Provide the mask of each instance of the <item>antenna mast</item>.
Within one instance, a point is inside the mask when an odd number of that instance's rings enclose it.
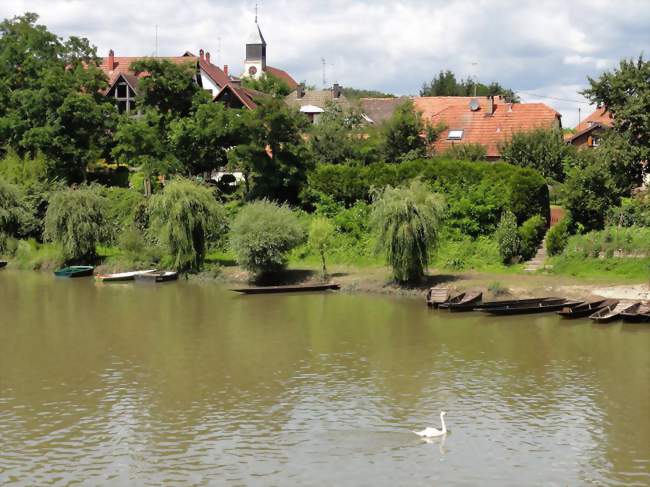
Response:
[[[321,58],[322,68],[322,81],[323,87],[324,89],[327,85],[326,70],[326,61],[324,57]]]
[[[158,54],[158,24],[155,24],[155,55],[157,58]]]

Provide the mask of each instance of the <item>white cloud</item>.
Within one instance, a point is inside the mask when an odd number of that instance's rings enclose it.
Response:
[[[638,0],[576,0],[569,2],[558,0],[517,1],[495,0],[309,1],[268,0],[260,2],[260,24],[268,43],[269,63],[288,70],[297,79],[320,85],[322,76],[321,57],[326,58],[328,82],[337,81],[345,85],[377,89],[402,94],[416,94],[421,85],[442,69],[451,69],[461,77],[475,75],[483,82],[497,81],[513,89],[567,99],[581,99],[576,90],[584,88],[587,75],[594,76],[616,64],[621,57],[634,57],[650,50],[647,28],[650,23],[650,2]],[[43,24],[61,36],[78,35],[89,37],[103,56],[111,47],[119,55],[146,55],[155,52],[155,26],[158,25],[158,53],[172,55],[203,48],[211,52],[213,61],[229,65],[232,72],[242,71],[244,43],[253,21],[253,0],[114,0],[110,2],[83,0],[14,0],[0,4],[0,17],[10,17],[30,10],[39,13]],[[580,104],[551,99],[539,99],[563,112],[565,126],[573,125]]]

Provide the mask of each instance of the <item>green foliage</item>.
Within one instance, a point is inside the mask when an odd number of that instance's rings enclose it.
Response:
[[[549,229],[546,238],[546,248],[549,255],[553,256],[561,254],[564,250],[567,244],[570,235],[571,221],[570,217],[565,217]]]
[[[51,198],[45,217],[45,238],[58,244],[66,261],[76,261],[93,259],[96,255],[96,245],[103,240],[106,230],[106,202],[96,187],[88,186],[83,186],[76,189],[69,189],[56,192]]]
[[[564,165],[572,155],[573,147],[564,143],[561,131],[553,129],[538,128],[529,132],[515,132],[510,140],[503,144],[500,148],[503,160],[517,166],[537,169],[547,180],[564,181]]]
[[[145,200],[141,192],[135,190],[115,187],[105,188],[101,191],[106,200],[106,219],[105,242],[109,244],[116,243],[124,231],[135,224],[137,214],[141,205],[144,204]]]
[[[650,160],[650,62],[645,60],[641,54],[636,61],[632,59],[624,59],[620,61],[618,68],[603,73],[598,79],[588,78],[590,86],[581,93],[593,102],[605,107],[613,115],[615,129],[625,141],[630,152],[640,161]]]
[[[242,86],[264,93],[265,93],[278,97],[283,97],[287,95],[292,91],[288,84],[282,79],[267,72],[264,72],[259,78],[243,77],[242,80]]]
[[[282,270],[286,266],[288,253],[304,240],[304,231],[298,219],[288,206],[274,203],[267,200],[261,200],[245,205],[235,219],[232,225],[230,235],[230,244],[236,256],[237,262],[245,269],[251,272],[258,278],[262,275]]]
[[[496,297],[508,294],[509,292],[507,288],[502,285],[499,281],[494,281],[488,285],[488,290],[492,295]]]
[[[202,186],[192,181],[180,178],[168,182],[162,192],[153,196],[150,203],[151,227],[156,234],[166,250],[172,266],[178,270],[199,270],[204,260],[207,247],[210,242],[216,242],[225,229],[225,213],[223,209],[217,202],[211,189]]]
[[[154,108],[166,118],[173,118],[189,115],[196,98],[204,94],[195,81],[195,65],[190,58],[186,64],[176,64],[164,59],[149,58],[139,60],[131,64],[131,68],[137,73],[146,71],[148,75],[139,79],[139,104],[148,108]]]
[[[520,254],[521,246],[521,241],[517,226],[517,221],[515,215],[509,211],[503,213],[496,230],[495,236],[497,240],[499,251],[503,263],[507,264],[512,263],[515,258]]]
[[[480,161],[487,160],[487,148],[481,144],[475,143],[466,143],[464,144],[454,144],[452,147],[445,151],[443,155],[445,158],[466,161]]]
[[[398,106],[390,119],[386,121],[382,128],[382,137],[381,156],[384,161],[391,163],[395,163],[420,158],[425,156],[427,147],[425,139],[421,135],[425,130],[425,126],[420,112],[416,111],[413,102],[409,99]]]
[[[629,227],[633,226],[646,227],[650,227],[650,193],[647,191],[630,198],[623,198],[619,207],[611,207],[608,211],[606,218],[606,224],[610,226],[618,226]]]
[[[6,252],[9,238],[17,238],[23,236],[29,226],[32,222],[32,216],[30,213],[28,205],[23,195],[18,187],[0,179],[0,252]]]
[[[423,277],[429,261],[429,251],[437,245],[443,202],[440,196],[433,193],[421,181],[412,181],[409,187],[399,188],[387,187],[375,194],[371,216],[371,225],[378,235],[378,248],[385,254],[388,264],[392,267],[395,280],[401,283],[415,283]]]
[[[475,96],[500,95],[504,96],[507,101],[516,103],[520,100],[513,90],[504,88],[497,82],[493,82],[488,85],[476,82],[469,77],[465,80],[458,81],[454,73],[450,70],[444,71],[441,70],[429,83],[424,83],[420,92],[420,96]]]
[[[610,207],[615,206],[618,202],[617,191],[606,166],[597,159],[596,151],[586,151],[580,151],[577,165],[568,169],[566,181],[564,187],[564,205],[572,215],[574,222],[583,226],[586,231],[603,228],[605,216]]]
[[[326,218],[320,217],[316,217],[311,222],[309,230],[308,243],[310,247],[320,255],[322,263],[322,269],[323,277],[327,276],[326,262],[325,258],[327,253],[330,249],[335,233],[335,226]]]
[[[355,101],[364,98],[395,98],[395,95],[375,90],[361,89],[357,89],[349,87],[342,87],[342,93],[347,99],[351,101]]]
[[[571,236],[568,240],[564,253],[567,256],[576,256],[591,257],[595,258],[604,256],[611,257],[614,255],[622,257],[627,256],[639,257],[640,256],[650,256],[650,228],[640,227],[630,227],[626,228],[608,227],[600,231],[594,231],[584,234]]]
[[[12,263],[18,268],[25,270],[36,270],[55,269],[61,266],[65,261],[59,246],[51,244],[42,244],[37,242],[33,239],[19,240]]]
[[[546,221],[541,215],[535,215],[528,219],[520,226],[519,231],[521,246],[521,255],[524,260],[529,260],[534,256],[538,248],[544,237],[546,229]]]
[[[616,193],[621,196],[629,195],[631,190],[640,185],[642,181],[643,166],[642,150],[638,147],[630,143],[626,137],[613,130],[604,133],[598,148],[590,151],[596,160],[603,168],[607,170],[611,178]]]

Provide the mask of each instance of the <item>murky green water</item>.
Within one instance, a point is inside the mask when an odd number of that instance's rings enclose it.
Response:
[[[45,274],[3,270],[0,279],[0,485],[373,485],[650,485],[650,327],[642,325],[593,325],[586,321],[564,324],[553,316],[500,319],[475,314],[457,315],[428,311],[421,300],[330,294],[242,297],[213,284],[100,285],[89,279],[59,280]],[[438,414],[444,408],[452,433],[442,440],[426,444],[409,431],[438,423]]]

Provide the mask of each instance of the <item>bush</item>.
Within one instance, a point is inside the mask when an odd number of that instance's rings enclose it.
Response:
[[[274,203],[267,200],[260,200],[247,205],[239,212],[232,225],[230,233],[230,244],[240,266],[254,274],[257,279],[265,274],[281,271],[287,265],[287,254],[304,240],[304,231],[298,219],[288,206]]]
[[[650,227],[650,193],[646,192],[631,198],[622,198],[620,206],[610,208],[607,213],[606,218],[606,225],[613,226],[632,227],[630,226]]]
[[[373,204],[371,216],[371,224],[378,234],[378,248],[383,251],[389,264],[392,268],[395,281],[402,283],[412,283],[422,279],[429,260],[429,250],[437,245],[443,201],[439,195],[432,193],[421,181],[413,181],[409,187],[403,188],[388,187],[376,194]]]
[[[171,265],[178,270],[199,270],[203,263],[207,247],[210,242],[216,242],[226,227],[225,212],[217,202],[211,189],[207,188],[187,179],[177,178],[168,183],[162,192],[153,196],[150,203],[151,227],[155,231],[166,250],[171,261]]]
[[[487,150],[484,145],[476,143],[467,143],[463,144],[455,144],[443,153],[444,157],[451,159],[466,161],[480,161],[487,160]]]
[[[25,231],[30,225],[32,218],[27,204],[24,197],[19,188],[0,179],[0,252],[8,251],[9,240],[23,235]]]
[[[567,244],[569,237],[569,232],[571,224],[571,221],[569,217],[565,217],[555,225],[550,228],[546,237],[546,248],[550,256],[558,255],[563,252]]]
[[[517,223],[515,215],[511,212],[508,211],[503,214],[499,223],[495,234],[497,241],[500,255],[503,263],[508,264],[513,262],[515,258],[520,254],[521,244],[519,233],[517,227]]]
[[[335,232],[335,227],[328,219],[321,217],[316,217],[311,221],[309,233],[308,242],[312,250],[318,253],[321,259],[323,277],[327,277],[326,263],[325,258],[326,252],[330,249]]]
[[[521,242],[521,255],[524,260],[529,260],[534,256],[544,236],[546,229],[546,222],[540,215],[535,215],[524,222],[519,229],[519,233]]]
[[[142,193],[134,190],[115,187],[111,187],[103,189],[102,193],[106,198],[107,204],[106,208],[107,228],[107,243],[112,244],[116,243],[122,233],[128,228],[133,225],[139,213],[141,205],[146,201]]]

